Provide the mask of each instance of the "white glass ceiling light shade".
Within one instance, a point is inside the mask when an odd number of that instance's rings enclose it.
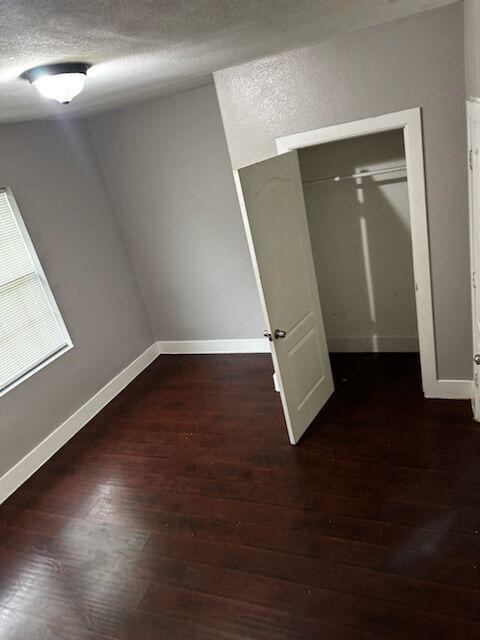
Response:
[[[90,65],[83,63],[61,63],[36,67],[25,72],[21,76],[30,81],[43,96],[57,101],[64,104],[68,104],[83,90],[87,71]]]
[[[43,76],[33,81],[33,84],[39,92],[43,96],[57,101],[64,104],[68,103],[83,90],[85,82],[85,75],[80,73],[64,73],[50,76]]]

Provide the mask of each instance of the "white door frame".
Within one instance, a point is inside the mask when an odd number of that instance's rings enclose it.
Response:
[[[473,152],[472,145],[472,126],[474,122],[480,123],[480,102],[472,101],[468,100],[466,104],[467,112],[467,127],[469,162],[468,180],[469,194],[469,226],[470,248],[470,260],[472,291],[472,326],[473,348],[472,356],[474,356],[479,339],[476,319],[478,314],[479,301],[478,282],[480,247],[478,244],[478,232],[475,234],[475,227],[480,224],[480,210],[478,210],[478,204],[473,197],[474,181],[478,179],[478,172],[473,173],[473,158],[469,155]],[[480,374],[475,370],[474,375],[472,401],[475,420],[480,421],[480,394],[478,388]],[[476,185],[478,190],[480,185]]]
[[[409,203],[411,226],[411,235],[416,301],[417,322],[423,391],[426,397],[447,398],[471,398],[471,383],[461,384],[457,381],[439,380],[437,374],[433,310],[428,227],[422,132],[421,108],[414,108],[396,112],[331,126],[282,137],[276,139],[277,154],[304,147],[393,130],[403,130],[406,160]]]

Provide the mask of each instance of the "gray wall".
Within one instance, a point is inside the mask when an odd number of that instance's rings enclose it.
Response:
[[[214,87],[212,85],[171,97],[145,103],[95,117],[90,120],[90,127],[99,158],[126,240],[156,338],[160,340],[182,340],[261,337],[263,328],[258,298],[233,181],[224,132]]]
[[[472,379],[467,190],[463,20],[462,3],[453,5],[343,36],[328,42],[294,50],[221,71],[214,76],[232,163],[236,167],[256,162],[275,154],[275,137],[418,106],[423,108],[423,119],[430,232],[436,341],[439,378]]]
[[[327,181],[317,182],[322,178],[405,166],[405,156],[402,131],[394,131],[314,146],[300,150],[299,157],[304,187],[305,200],[323,317],[330,351],[418,351],[418,347],[408,195],[406,171],[402,169],[357,180]]]
[[[119,371],[153,343],[153,338],[114,213],[101,177],[85,124],[78,123],[38,123],[0,126],[0,184],[11,187],[73,341],[75,347],[0,399],[0,475],[10,468],[93,395]]]
[[[464,0],[465,48],[466,76],[466,96],[480,99],[480,0]]]

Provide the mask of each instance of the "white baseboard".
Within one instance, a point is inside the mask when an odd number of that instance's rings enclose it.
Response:
[[[264,338],[254,338],[252,339],[231,339],[209,340],[169,341],[160,341],[157,343],[160,354],[224,354],[247,353],[270,353],[270,349],[268,340]]]
[[[424,393],[426,398],[447,399],[462,399],[471,400],[473,396],[473,382],[470,380],[453,380],[439,379],[434,381],[429,389],[425,389]]]
[[[334,352],[348,352],[352,353],[359,352],[419,352],[419,345],[417,336],[342,336],[340,337],[328,337],[327,340],[329,351]]]
[[[150,347],[118,374],[39,444],[0,478],[0,504],[5,500],[81,429],[150,364],[156,359],[159,354],[157,342]]]

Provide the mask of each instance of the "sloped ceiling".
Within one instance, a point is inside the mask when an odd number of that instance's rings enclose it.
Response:
[[[272,53],[332,37],[339,33],[369,26],[449,4],[456,0],[2,0],[0,8],[0,122],[17,121],[49,116],[60,113],[80,114],[122,105],[148,97],[167,95],[210,82],[212,71]],[[84,93],[66,107],[44,99],[19,75],[27,68],[41,64],[70,60],[86,61],[92,64]]]

